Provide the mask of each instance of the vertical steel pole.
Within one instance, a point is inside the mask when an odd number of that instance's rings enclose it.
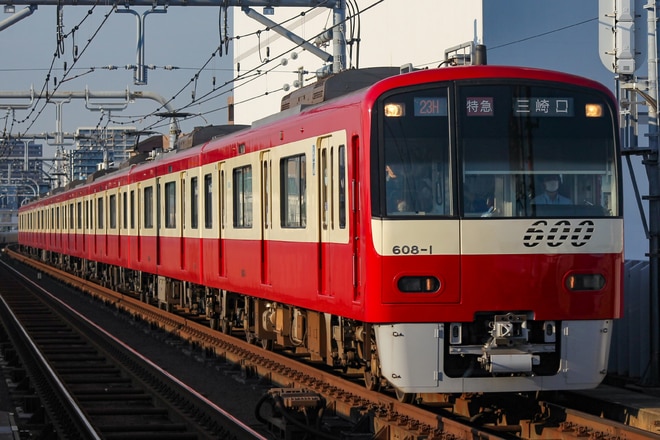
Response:
[[[658,28],[657,14],[658,0],[650,0],[646,6],[648,25],[648,93],[654,102],[648,106],[648,132],[650,153],[645,157],[643,162],[647,172],[649,184],[649,223],[650,303],[650,343],[651,357],[650,364],[642,379],[643,384],[650,386],[658,386],[660,382],[660,293],[658,279],[660,271],[659,263],[660,259],[659,239],[660,235],[660,174],[658,166],[658,111],[657,107],[658,99],[658,46],[657,42]]]
[[[333,73],[337,73],[346,70],[346,41],[345,37],[346,33],[346,0],[337,0],[333,13],[334,26],[333,31]]]

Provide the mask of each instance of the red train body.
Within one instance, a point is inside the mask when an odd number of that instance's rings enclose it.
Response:
[[[554,72],[511,67],[473,66],[420,71],[389,77],[370,86],[323,103],[291,109],[246,129],[185,150],[166,153],[150,161],[119,170],[41,199],[21,208],[19,242],[29,251],[81,275],[158,299],[160,304],[195,309],[223,331],[243,329],[248,337],[265,345],[289,345],[333,366],[363,368],[368,387],[391,385],[404,397],[414,393],[539,390],[596,387],[606,372],[611,322],[621,314],[623,232],[616,104],[608,90],[590,80]],[[562,197],[547,205],[538,201],[545,181],[559,180]]]

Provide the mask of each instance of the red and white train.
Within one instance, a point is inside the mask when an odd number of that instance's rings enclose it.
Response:
[[[340,96],[316,104],[301,91],[281,114],[191,148],[173,151],[57,191],[20,209],[20,243],[24,250],[59,266],[167,306],[184,307],[205,317],[221,331],[244,330],[247,338],[261,344],[287,346],[336,368],[362,368],[367,387],[393,386],[400,398],[418,393],[519,391],[587,388],[597,386],[606,374],[612,322],[622,311],[623,226],[616,100],[605,87],[585,78],[543,70],[496,66],[466,66],[417,71],[388,77],[342,95],[344,88],[357,83],[359,71],[350,71],[315,86],[317,95],[341,90]]]

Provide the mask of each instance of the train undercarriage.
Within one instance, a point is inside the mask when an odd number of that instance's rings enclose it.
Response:
[[[379,326],[320,312],[314,311],[157,275],[41,250],[29,249],[28,253],[58,268],[122,293],[132,295],[159,308],[184,314],[226,334],[243,334],[247,341],[267,349],[286,350],[309,361],[363,376],[366,387],[373,390],[389,388],[403,401],[412,401],[417,394],[403,391],[382,376],[398,376],[391,371],[381,368],[377,340],[384,340],[384,356],[392,356],[388,351],[393,342],[382,335],[392,333],[388,326]],[[496,376],[553,376],[560,367],[561,339],[556,334],[561,322],[536,322],[530,314],[489,314],[478,315],[472,323],[438,323],[436,332],[445,334],[439,353],[441,371],[449,378],[484,378]],[[408,334],[419,331],[407,324],[399,325]],[[516,372],[509,369],[513,361]]]
[[[226,334],[243,332],[247,341],[271,350],[275,348],[287,349],[313,362],[325,364],[332,368],[347,371],[362,371],[368,388],[377,389],[387,384],[380,378],[374,335],[371,325],[333,315],[299,308],[220,289],[213,288],[157,275],[38,249],[29,249],[29,254],[60,269],[125,294],[133,295],[162,309],[181,312],[206,322],[210,327]]]

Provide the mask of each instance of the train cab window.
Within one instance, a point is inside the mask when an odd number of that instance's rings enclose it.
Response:
[[[165,193],[165,228],[176,228],[176,182],[167,182],[164,187]]]
[[[117,206],[116,195],[112,194],[114,195],[110,195],[109,200],[109,227],[112,229],[116,229],[117,225]]]
[[[97,225],[98,229],[103,229],[104,227],[104,202],[102,197],[97,198]]]
[[[198,183],[198,177],[192,177],[191,180],[190,185],[191,219],[190,225],[192,229],[198,229],[198,200],[199,196]]]
[[[204,177],[204,206],[205,228],[210,230],[213,226],[213,195],[212,174],[206,174]]]
[[[381,158],[378,170],[372,170],[373,212],[391,216],[446,216],[452,213],[449,166],[450,128],[448,89],[444,87],[435,87],[392,94],[381,98],[374,114],[378,131],[377,143],[371,147],[376,156]]]
[[[143,200],[144,212],[144,228],[153,228],[154,223],[153,210],[153,186],[149,186],[144,188],[144,196]]]
[[[517,82],[512,84],[467,85],[459,89],[458,100],[459,117],[457,138],[461,164],[462,214],[467,217],[590,217],[618,215],[620,201],[616,198],[617,178],[615,140],[617,135],[615,129],[616,114],[604,96],[574,88],[542,86]],[[597,117],[586,111],[594,104],[603,110]]]
[[[233,170],[233,226],[236,228],[251,228],[253,225],[253,206],[252,183],[252,166],[244,166]]]
[[[284,228],[306,228],[306,160],[305,155],[298,155],[281,159],[280,165],[280,175],[281,180],[280,184],[281,192],[280,198],[281,202],[281,226]]]

